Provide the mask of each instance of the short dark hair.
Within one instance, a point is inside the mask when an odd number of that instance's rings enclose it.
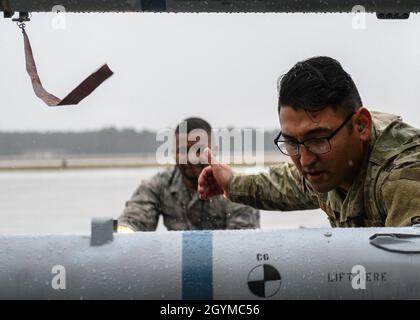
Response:
[[[188,134],[193,130],[197,129],[201,129],[205,131],[206,133],[210,135],[212,129],[209,123],[203,119],[195,117],[191,117],[182,121],[182,122],[186,122],[187,126],[187,134]],[[178,124],[175,130],[175,134],[178,135],[179,133],[179,128],[180,124]]]
[[[284,75],[279,79],[278,86],[279,93],[278,110],[283,106],[288,106],[294,109],[303,109],[307,111],[318,111],[330,105],[335,111],[341,111],[345,114],[353,112],[362,106],[362,101],[356,86],[351,77],[342,67],[340,63],[332,58],[324,56],[318,56],[297,63]]]

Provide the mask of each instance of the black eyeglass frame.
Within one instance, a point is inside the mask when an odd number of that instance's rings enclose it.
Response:
[[[300,145],[305,145],[306,149],[315,154],[321,155],[330,152],[332,148],[331,145],[330,141],[346,124],[355,114],[357,112],[354,112],[349,115],[346,118],[340,126],[327,136],[323,137],[311,138],[309,138],[301,142],[297,141],[285,140],[279,140],[282,134],[281,130],[280,132],[276,138],[274,139],[274,143],[280,151],[284,154],[288,156],[296,156],[300,154]],[[314,152],[304,143],[311,140],[325,140],[327,141],[329,146],[329,150],[325,152],[317,153],[319,152]],[[279,145],[279,143],[295,143],[297,146],[297,153],[292,155],[286,153],[282,151]]]

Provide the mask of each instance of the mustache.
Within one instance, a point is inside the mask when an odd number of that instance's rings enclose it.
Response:
[[[208,166],[208,164],[198,163],[199,164],[188,163],[186,164],[180,164],[179,166],[190,168],[195,168],[202,169]]]
[[[302,167],[302,171],[306,174],[316,172],[326,171],[322,168],[321,169],[318,165],[314,165],[312,166],[306,167]]]
[[[179,164],[178,166],[182,171],[189,170],[202,170],[207,166],[209,165],[205,164]]]

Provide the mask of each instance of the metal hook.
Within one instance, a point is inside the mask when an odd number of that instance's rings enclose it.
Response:
[[[22,30],[23,33],[26,26],[26,24],[22,22],[17,22],[17,26]]]
[[[30,21],[31,15],[30,13],[26,12],[19,12],[19,17],[17,18],[13,18],[12,21],[16,22],[19,28],[20,28],[23,33],[26,26],[27,25],[23,22],[27,22]]]

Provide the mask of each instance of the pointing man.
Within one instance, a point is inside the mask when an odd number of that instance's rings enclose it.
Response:
[[[281,152],[290,157],[293,163],[283,163],[271,168],[269,173],[247,175],[235,173],[229,166],[216,163],[209,152],[208,156],[212,164],[204,169],[199,178],[198,190],[202,199],[207,199],[216,195],[223,194],[233,201],[247,204],[259,209],[288,211],[320,208],[325,211],[333,227],[360,227],[405,226],[420,223],[420,130],[404,123],[399,116],[369,111],[364,107],[356,86],[351,77],[336,60],[328,57],[315,57],[298,63],[283,76],[279,84],[279,98],[278,109],[281,131],[274,141]]]

